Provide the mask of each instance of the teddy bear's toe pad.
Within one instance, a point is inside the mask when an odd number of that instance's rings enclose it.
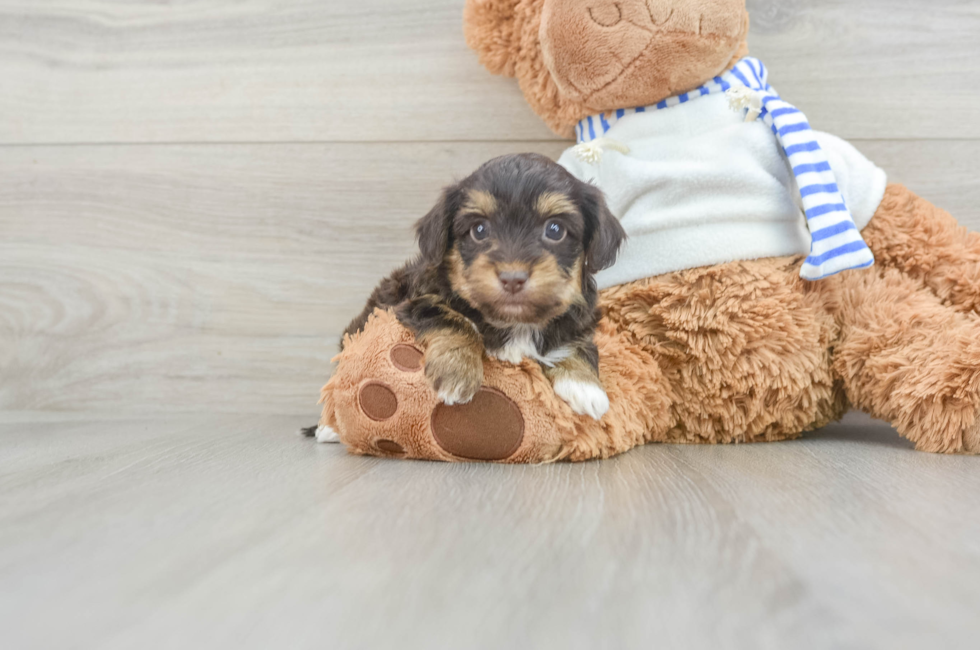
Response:
[[[375,442],[375,446],[382,451],[395,455],[401,455],[405,454],[405,450],[403,446],[393,440],[385,439],[380,439]]]
[[[413,346],[405,344],[398,344],[392,348],[390,355],[391,361],[395,367],[404,372],[413,372],[421,370],[424,356],[422,352]]]
[[[358,395],[358,401],[361,411],[368,417],[376,421],[384,421],[392,417],[397,410],[398,400],[393,390],[383,383],[376,381],[370,381],[361,388]]]
[[[469,403],[450,406],[439,404],[433,409],[430,421],[431,431],[438,445],[454,456],[471,460],[494,461],[509,458],[519,449],[524,436],[524,421],[518,406],[501,392],[484,386]]]

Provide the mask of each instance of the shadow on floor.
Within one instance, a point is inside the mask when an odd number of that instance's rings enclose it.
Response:
[[[864,444],[881,445],[904,449],[914,450],[914,443],[900,436],[898,432],[888,424],[882,421],[876,420],[863,413],[854,411],[847,414],[841,421],[804,435],[804,440],[847,441]]]

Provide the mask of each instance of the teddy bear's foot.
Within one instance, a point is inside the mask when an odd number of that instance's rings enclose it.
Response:
[[[980,454],[980,416],[975,423],[966,429],[959,436],[951,436],[949,443],[943,443],[941,439],[932,439],[920,440],[916,442],[916,450],[930,453],[975,456]]]
[[[541,416],[540,397],[534,386],[546,380],[542,377],[532,378],[524,368],[487,360],[482,386],[468,403],[447,405],[433,391],[424,373],[424,354],[415,344],[410,334],[388,312],[377,312],[363,333],[348,341],[335,374],[323,391],[325,406],[320,425],[314,433],[318,440],[331,440],[336,436],[352,453],[403,458],[451,461],[492,461],[514,463],[530,463],[554,460],[562,455],[562,443],[552,419]]]
[[[977,454],[980,450],[980,315],[963,312],[944,302],[920,282],[897,269],[883,268],[873,273],[857,274],[844,278],[840,313],[845,326],[843,335],[835,348],[835,368],[842,379],[851,403],[875,417],[889,422],[921,451],[948,454]]]
[[[390,456],[432,459],[448,455],[454,460],[502,461],[512,456],[520,447],[524,437],[524,422],[519,407],[502,392],[493,388],[481,387],[470,401],[462,404],[439,402],[432,405],[419,403],[418,397],[429,397],[430,390],[422,372],[422,352],[411,346],[400,344],[392,348],[390,356],[395,370],[406,375],[411,387],[408,392],[392,387],[396,383],[373,378],[364,381],[357,392],[356,407],[369,422],[364,422],[344,437],[344,441],[355,450],[366,454],[377,453]],[[328,425],[321,425],[316,431],[317,441],[340,441],[341,437]]]

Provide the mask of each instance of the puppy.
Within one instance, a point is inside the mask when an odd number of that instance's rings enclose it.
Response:
[[[347,335],[360,331],[375,308],[394,307],[397,318],[412,331],[425,349],[424,373],[444,404],[468,403],[482,385],[484,353],[515,365],[525,357],[538,361],[558,394],[575,412],[600,419],[610,405],[598,374],[598,353],[592,335],[600,317],[594,273],[611,265],[626,235],[598,189],[575,178],[562,167],[541,155],[519,154],[492,159],[466,179],[446,189],[435,207],[415,225],[421,254],[380,283],[357,318],[346,328]]]

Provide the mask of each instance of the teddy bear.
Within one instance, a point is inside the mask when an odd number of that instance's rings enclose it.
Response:
[[[630,237],[619,263],[600,274],[602,319],[595,336],[610,410],[599,420],[576,414],[554,394],[537,361],[510,363],[486,358],[483,387],[469,404],[441,404],[424,377],[425,350],[390,312],[377,311],[362,331],[346,340],[335,372],[320,394],[323,407],[317,438],[341,440],[352,453],[414,459],[530,463],[607,458],[646,443],[741,443],[790,440],[838,419],[852,407],[889,423],[921,451],[952,454],[980,453],[980,236],[959,225],[952,216],[888,178],[848,143],[812,129],[800,111],[782,99],[768,81],[766,65],[748,56],[749,15],[743,0],[467,0],[464,12],[465,39],[491,73],[515,77],[528,103],[556,134],[579,141],[558,160],[575,175],[599,186]]]

